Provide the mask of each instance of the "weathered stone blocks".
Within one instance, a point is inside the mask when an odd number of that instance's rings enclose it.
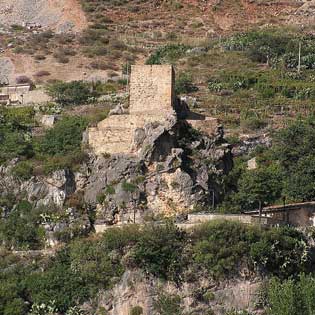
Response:
[[[115,115],[109,117],[102,121],[95,128],[89,128],[87,136],[89,145],[96,154],[108,153],[106,154],[134,154],[133,147],[135,131],[139,128],[143,128],[147,123],[156,121],[161,123],[171,114],[175,114],[174,107],[175,94],[174,89],[175,74],[172,66],[168,65],[142,65],[138,66],[132,66],[130,82],[130,97],[129,114]]]

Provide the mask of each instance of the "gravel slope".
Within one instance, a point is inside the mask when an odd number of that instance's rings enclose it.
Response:
[[[53,28],[60,32],[71,30],[79,30],[85,27],[86,20],[78,2],[74,0],[10,0],[12,1],[4,0],[0,0],[0,24],[7,25],[29,23],[38,23],[45,27]]]

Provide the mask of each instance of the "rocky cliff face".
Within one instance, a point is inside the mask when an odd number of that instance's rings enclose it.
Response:
[[[217,199],[220,191],[217,179],[232,168],[232,158],[229,145],[224,142],[222,130],[219,126],[215,137],[210,138],[197,132],[184,120],[179,120],[174,116],[169,116],[165,123],[150,123],[135,131],[134,147],[138,153],[136,157],[127,155],[103,156],[95,158],[88,167],[91,171],[85,189],[85,202],[97,208],[97,224],[111,224],[120,222],[141,221],[148,215],[162,214],[167,215],[173,215],[186,212],[197,205],[209,206],[210,202]]]
[[[85,16],[82,11],[79,2],[75,0],[61,0],[57,1],[45,0],[13,0],[15,1],[0,0],[0,18],[1,24],[6,25],[18,24],[21,25],[38,25],[42,27],[47,27],[55,29],[58,32],[62,32],[71,30],[80,31],[85,26],[86,20]]]
[[[106,311],[106,314],[113,315],[129,315],[134,308],[142,309],[142,314],[147,315],[155,313],[155,305],[161,296],[161,294],[165,294],[169,297],[176,297],[181,301],[183,313],[188,314],[215,314],[220,315],[232,310],[247,310],[251,312],[255,310],[255,302],[261,283],[258,279],[250,281],[248,280],[229,281],[218,283],[213,282],[205,277],[201,277],[198,282],[184,283],[179,287],[172,283],[164,282],[152,277],[148,277],[141,271],[134,270],[132,271],[126,271],[119,282],[111,290],[100,293],[98,297],[98,308]],[[89,308],[88,304],[84,307]]]
[[[18,159],[15,159],[8,165],[0,167],[0,195],[4,196],[5,195],[12,194],[16,196],[25,196],[28,201],[32,202],[36,206],[46,206],[52,204],[58,207],[62,207],[64,205],[66,198],[76,191],[77,187],[76,185],[75,174],[69,170],[60,170],[56,171],[49,176],[34,176],[28,180],[22,181],[14,176],[13,177],[12,170],[18,161]]]
[[[210,138],[196,131],[184,120],[180,120],[172,115],[163,123],[150,123],[135,131],[134,148],[138,155],[131,155],[126,154],[109,156],[105,155],[99,156],[90,155],[89,161],[76,172],[69,170],[58,170],[47,176],[34,176],[25,182],[15,178],[12,174],[12,169],[17,161],[12,161],[11,165],[0,167],[0,191],[2,196],[12,193],[16,196],[22,196],[36,206],[47,206],[52,205],[58,208],[65,208],[67,201],[77,195],[83,196],[84,202],[83,207],[96,212],[96,224],[108,224],[123,223],[136,221],[141,222],[146,216],[167,215],[174,215],[187,212],[197,205],[208,207],[213,201],[218,199],[220,191],[219,178],[233,167],[230,146],[224,141],[222,128],[218,127],[216,135]]]

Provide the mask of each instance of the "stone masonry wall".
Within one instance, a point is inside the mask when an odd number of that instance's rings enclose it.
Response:
[[[174,100],[174,83],[175,77],[173,67],[169,65],[147,65],[143,66],[132,66],[130,82],[130,97],[129,114],[119,115],[113,115],[98,123],[97,127],[89,128],[87,135],[89,146],[93,149],[96,154],[106,153],[111,154],[132,153],[133,141],[134,133],[137,128],[143,128],[145,124],[155,121],[161,122],[170,114],[175,112],[173,108]]]
[[[168,65],[145,65],[143,66],[132,66],[130,81],[130,114],[143,114],[157,116],[163,116],[171,111],[174,103],[174,88],[175,74],[172,66]]]

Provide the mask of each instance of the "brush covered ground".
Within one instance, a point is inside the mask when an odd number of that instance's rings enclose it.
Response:
[[[265,204],[280,203],[285,196],[289,201],[309,201],[315,198],[314,122],[315,40],[312,24],[312,1],[238,1],[233,0],[201,1],[169,1],[81,0],[84,19],[74,19],[78,32],[58,33],[56,28],[42,30],[36,33],[9,22],[0,36],[4,56],[12,59],[17,73],[25,75],[36,83],[46,85],[54,103],[26,108],[0,108],[0,167],[18,158],[11,175],[22,182],[36,176],[41,177],[61,169],[75,169],[89,157],[81,143],[85,128],[103,119],[115,100],[97,101],[102,96],[125,91],[126,81],[121,76],[132,63],[172,63],[177,71],[176,94],[190,96],[196,111],[219,118],[225,127],[228,141],[237,147],[243,134],[268,135],[273,141],[269,147],[259,146],[235,159],[233,171],[216,182],[221,188],[216,211],[237,213]],[[225,222],[213,222],[184,233],[166,219],[162,225],[149,224],[110,230],[98,237],[93,233],[94,211],[87,211],[91,229],[81,231],[75,227],[57,235],[61,243],[53,257],[37,256],[36,252],[20,252],[43,249],[48,245],[44,225],[60,220],[71,220],[68,207],[77,208],[80,213],[86,210],[80,196],[70,196],[64,208],[37,207],[23,196],[3,195],[0,190],[0,258],[0,315],[95,314],[101,315],[114,314],[108,304],[112,297],[107,295],[128,271],[135,272],[140,269],[150,281],[161,280],[163,284],[155,291],[150,314],[169,315],[197,314],[204,315],[216,314],[216,287],[228,281],[258,280],[263,283],[254,308],[243,310],[224,309],[221,314],[310,315],[314,313],[315,282],[314,277],[314,229],[310,228],[302,232],[290,227],[264,229]],[[61,118],[52,129],[41,128],[38,115],[60,113]],[[125,314],[140,315],[144,313],[143,305],[134,304]],[[77,82],[92,77],[113,79],[105,83]],[[247,161],[255,156],[257,161],[257,170],[247,170]],[[192,283],[196,285],[187,297],[182,294],[182,288]],[[196,207],[195,211],[214,211],[209,207]],[[170,286],[177,286],[177,291],[169,291]],[[297,60],[301,46],[301,63]],[[198,280],[207,280],[201,285]]]
[[[126,62],[142,62],[152,50],[173,40],[175,33],[181,42],[197,45],[207,39],[250,29],[252,26],[277,25],[307,25],[312,23],[312,9],[305,9],[309,14],[303,13],[304,1],[233,1],[229,0],[219,1],[87,1],[43,1],[35,0],[31,11],[27,2],[20,0],[17,4],[4,6],[0,13],[2,23],[5,25],[5,31],[1,33],[0,48],[4,49],[3,57],[11,58],[15,66],[15,74],[23,73],[40,81],[55,79],[67,80],[109,77],[121,72]],[[21,25],[28,21],[37,22],[43,26],[37,35]],[[60,31],[55,25],[65,22],[71,25],[73,35],[68,35]],[[46,71],[50,75],[42,76],[35,75],[40,71]],[[51,31],[58,34],[45,33]],[[53,16],[53,21],[49,23]]]

